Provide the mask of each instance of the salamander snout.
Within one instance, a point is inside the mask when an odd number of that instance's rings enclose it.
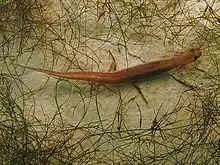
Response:
[[[192,53],[194,61],[196,61],[201,55],[201,50],[198,48],[194,48],[196,49],[191,49],[190,52]]]

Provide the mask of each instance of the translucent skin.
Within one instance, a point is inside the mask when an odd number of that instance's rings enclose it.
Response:
[[[115,84],[128,81],[129,82],[136,81],[141,78],[153,75],[170,70],[171,69],[179,67],[186,65],[195,61],[201,56],[201,52],[200,49],[193,49],[187,52],[180,52],[176,53],[176,55],[168,59],[155,61],[139,65],[129,68],[107,73],[103,72],[65,72],[67,73],[62,72],[58,72],[41,69],[29,67],[24,67],[26,68],[53,76],[61,78],[64,78],[76,80],[81,80],[90,82],[94,83],[105,84]]]

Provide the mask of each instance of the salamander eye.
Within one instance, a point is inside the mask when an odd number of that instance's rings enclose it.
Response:
[[[196,61],[199,57],[198,56],[194,56],[194,61]]]

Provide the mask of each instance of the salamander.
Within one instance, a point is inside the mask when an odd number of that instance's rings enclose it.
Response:
[[[87,81],[92,83],[107,84],[115,84],[128,81],[130,82],[139,80],[140,79],[148,76],[155,75],[159,73],[167,71],[171,69],[184,66],[195,61],[201,56],[201,52],[199,48],[195,48],[197,49],[192,49],[186,52],[177,52],[174,56],[167,59],[159,60],[146,63],[142,64],[132,67],[115,71],[111,72],[59,72],[42,69],[30,67],[19,65],[19,66],[39,72],[47,74],[50,76],[54,76],[56,77],[70,79]]]

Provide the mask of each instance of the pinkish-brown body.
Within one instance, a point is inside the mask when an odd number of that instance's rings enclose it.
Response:
[[[174,68],[180,67],[193,62],[197,60],[201,55],[200,49],[193,49],[187,52],[180,52],[178,53],[174,56],[168,59],[155,61],[139,65],[129,68],[107,73],[103,72],[65,72],[67,73],[62,72],[58,72],[41,69],[22,66],[29,69],[47,74],[53,76],[61,78],[64,78],[76,80],[80,80],[97,83],[104,84],[114,84],[127,81],[136,81],[144,77],[167,71]]]

